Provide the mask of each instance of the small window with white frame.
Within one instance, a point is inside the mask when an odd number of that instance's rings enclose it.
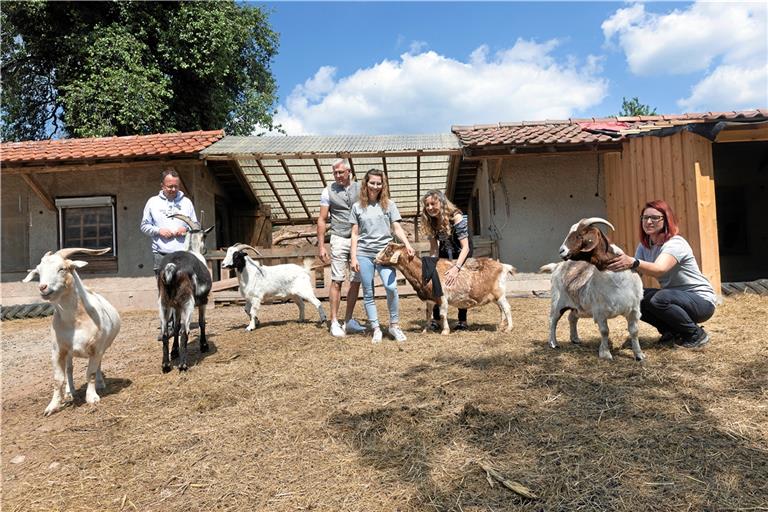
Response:
[[[116,225],[115,198],[111,196],[94,196],[90,197],[56,198],[55,203],[58,210],[59,224],[59,248],[80,247],[94,249],[111,248],[110,252],[99,258],[84,258],[91,262],[100,261],[104,263],[112,261],[114,265],[107,264],[95,265],[89,270],[96,271],[117,271],[116,262],[117,251],[116,242]]]

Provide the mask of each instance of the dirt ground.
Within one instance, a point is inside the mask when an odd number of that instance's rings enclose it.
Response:
[[[641,344],[648,360],[639,364],[621,344],[626,334],[624,320],[611,320],[614,362],[597,359],[598,333],[592,321],[581,321],[582,347],[567,343],[567,320],[560,321],[560,350],[547,348],[548,299],[512,299],[514,328],[511,334],[495,332],[498,311],[493,305],[469,312],[471,330],[450,335],[422,334],[423,308],[416,298],[404,299],[401,308],[408,341],[402,344],[389,340],[375,347],[365,335],[336,339],[316,323],[299,324],[293,304],[262,307],[260,329],[245,333],[246,316],[238,306],[210,311],[208,329],[212,351],[202,356],[193,342],[189,372],[162,374],[155,312],[124,314],[122,331],[103,359],[107,386],[97,407],[85,404],[84,359],[75,361],[76,402],[47,419],[42,414],[51,396],[49,319],[2,322],[2,509],[7,512],[40,510],[153,511],[267,510],[400,511],[768,510],[768,297],[746,296],[726,300],[706,326],[713,339],[706,348],[691,350],[658,346],[650,326],[641,326]],[[530,490],[536,498],[524,498],[486,475],[481,462]],[[307,308],[310,321],[318,315]]]

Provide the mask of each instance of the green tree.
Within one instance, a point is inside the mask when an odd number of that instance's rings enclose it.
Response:
[[[641,104],[637,96],[629,100],[625,97],[622,98],[622,109],[618,116],[648,116],[657,114],[656,109],[644,104]]]
[[[248,135],[258,128],[274,129],[273,118],[276,101],[276,85],[270,66],[277,52],[278,36],[270,27],[267,13],[259,7],[238,4],[230,0],[199,2],[145,2],[139,1],[61,2],[34,0],[0,2],[2,58],[2,86],[0,90],[0,134],[4,140],[29,140],[61,136],[84,137],[143,134],[177,130],[184,131],[224,129],[230,134]]]

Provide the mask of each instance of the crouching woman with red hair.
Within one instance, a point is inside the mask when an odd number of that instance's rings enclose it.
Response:
[[[608,270],[617,271],[634,269],[641,274],[652,276],[659,281],[661,288],[645,288],[641,306],[641,319],[657,328],[661,336],[659,343],[674,343],[686,348],[700,347],[709,342],[709,335],[699,324],[711,318],[715,311],[716,297],[712,286],[700,270],[689,244],[680,234],[675,216],[670,206],[663,200],[654,200],[645,204],[640,217],[640,232],[641,242],[638,246],[634,258],[627,255],[618,256],[607,266]]]

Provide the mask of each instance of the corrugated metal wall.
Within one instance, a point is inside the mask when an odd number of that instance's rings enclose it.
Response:
[[[689,132],[682,132],[666,137],[648,136],[630,139],[623,144],[622,152],[605,154],[602,159],[605,171],[608,219],[615,225],[616,231],[612,239],[626,251],[632,255],[639,241],[639,218],[642,206],[649,200],[664,199],[671,205],[678,218],[681,234],[690,244],[702,271],[719,294],[721,285],[713,166],[711,144],[709,140]],[[658,286],[653,279],[644,278],[645,286]]]

